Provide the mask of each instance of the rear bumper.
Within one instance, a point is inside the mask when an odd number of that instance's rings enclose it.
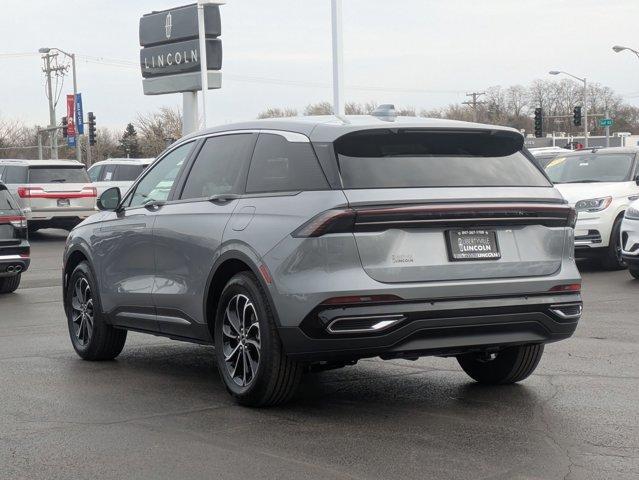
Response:
[[[30,264],[30,257],[23,257],[17,254],[12,254],[8,255],[4,254],[0,254],[0,277],[12,276],[27,270]]]
[[[575,293],[557,294],[466,299],[399,302],[361,306],[318,307],[311,312],[298,327],[281,327],[280,334],[285,350],[290,357],[303,361],[344,361],[377,356],[384,358],[411,358],[430,355],[450,356],[471,351],[534,343],[549,343],[570,337],[575,330],[581,313],[581,296]],[[330,333],[326,328],[339,318],[364,318],[372,316],[381,319],[385,317],[402,320],[383,330],[367,333]]]
[[[87,213],[89,212],[79,212],[79,215],[55,216],[48,217],[42,216],[28,217],[28,225],[32,228],[61,228],[66,229],[74,227],[96,212]]]

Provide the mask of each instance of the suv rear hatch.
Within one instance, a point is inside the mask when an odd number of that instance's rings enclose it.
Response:
[[[525,277],[551,275],[560,269],[567,238],[566,226],[574,223],[574,213],[543,174],[522,151],[523,137],[518,132],[503,130],[433,130],[401,128],[363,131],[347,134],[334,143],[345,195],[354,214],[354,233],[364,271],[375,280],[387,283]]]
[[[0,255],[4,255],[8,253],[16,253],[8,250],[6,247],[13,247],[21,244],[26,238],[26,220],[21,211],[16,201],[11,196],[4,185],[0,185]]]
[[[69,216],[74,211],[84,211],[94,209],[96,197],[96,190],[93,186],[83,166],[56,166],[48,165],[38,166],[30,165],[28,173],[28,185],[18,188],[18,195],[26,201],[26,206],[30,207],[33,212],[42,211],[54,212],[69,211]]]

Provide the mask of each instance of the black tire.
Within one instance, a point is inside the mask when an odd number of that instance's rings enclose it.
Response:
[[[601,264],[604,269],[609,270],[620,270],[626,268],[627,266],[622,257],[620,231],[622,218],[618,218],[614,223],[609,242],[609,246],[605,250],[601,258]]]
[[[485,355],[473,353],[461,355],[457,357],[459,363],[463,370],[472,378],[481,384],[509,384],[521,381],[529,376],[536,368],[542,356],[544,349],[543,343],[533,345],[523,345],[504,349],[493,355]]]
[[[20,283],[21,279],[21,274],[20,274],[9,277],[0,278],[0,294],[4,294],[13,293],[18,287]]]
[[[632,265],[634,266],[629,266],[629,272],[633,278],[634,277],[635,279],[639,279],[639,265]]]
[[[237,402],[243,405],[255,407],[273,406],[287,402],[294,394],[299,384],[303,369],[302,365],[288,358],[284,352],[277,330],[273,314],[267,297],[263,289],[253,274],[249,272],[241,272],[232,277],[226,285],[218,303],[214,328],[216,364],[227,389]],[[248,321],[240,319],[236,323],[241,329],[234,327],[235,332],[231,330],[227,315],[227,307],[232,311],[239,310],[239,301],[243,301],[241,309],[247,312]],[[251,367],[246,358],[258,359],[257,367]],[[249,345],[249,335],[253,335],[253,345]],[[240,368],[239,361],[244,356],[244,366]],[[239,348],[236,358],[231,354]],[[241,368],[244,378],[238,372]],[[255,346],[257,340],[259,347]]]
[[[73,271],[68,282],[65,293],[65,309],[71,342],[76,352],[82,359],[91,361],[112,360],[120,354],[125,344],[127,336],[127,330],[117,329],[106,323],[101,308],[100,300],[97,292],[96,283],[91,270],[87,262],[81,262]],[[91,325],[83,330],[84,335],[78,335],[83,320],[78,320],[77,311],[73,309],[78,305],[74,301],[74,291],[78,285],[91,301],[90,311],[92,318],[92,322],[86,320],[84,325]],[[83,310],[88,313],[88,306]],[[88,285],[88,290],[83,286]]]

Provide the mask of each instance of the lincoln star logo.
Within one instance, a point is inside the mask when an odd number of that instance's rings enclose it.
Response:
[[[172,22],[172,17],[171,13],[168,13],[166,17],[165,26],[166,37],[168,40],[171,36]]]

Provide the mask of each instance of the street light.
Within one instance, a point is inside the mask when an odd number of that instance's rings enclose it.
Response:
[[[552,71],[547,72],[551,75],[556,75],[563,74],[571,77],[582,82],[584,86],[583,94],[584,122],[584,147],[588,149],[588,116],[587,112],[588,110],[587,79],[576,76],[567,72],[563,71],[552,70]]]
[[[612,49],[615,53],[619,53],[625,50],[627,50],[633,53],[639,58],[639,51],[636,50],[629,47],[617,45],[616,45],[612,47]]]
[[[54,47],[43,47],[38,50],[40,54],[47,54],[54,50],[55,50],[66,56],[70,58],[72,63],[73,86],[74,102],[74,124],[76,115],[75,114],[77,110],[77,86],[76,69],[75,54],[67,52],[61,49]],[[76,157],[79,162],[82,162],[82,157],[78,126],[76,125],[75,131],[76,153]]]

